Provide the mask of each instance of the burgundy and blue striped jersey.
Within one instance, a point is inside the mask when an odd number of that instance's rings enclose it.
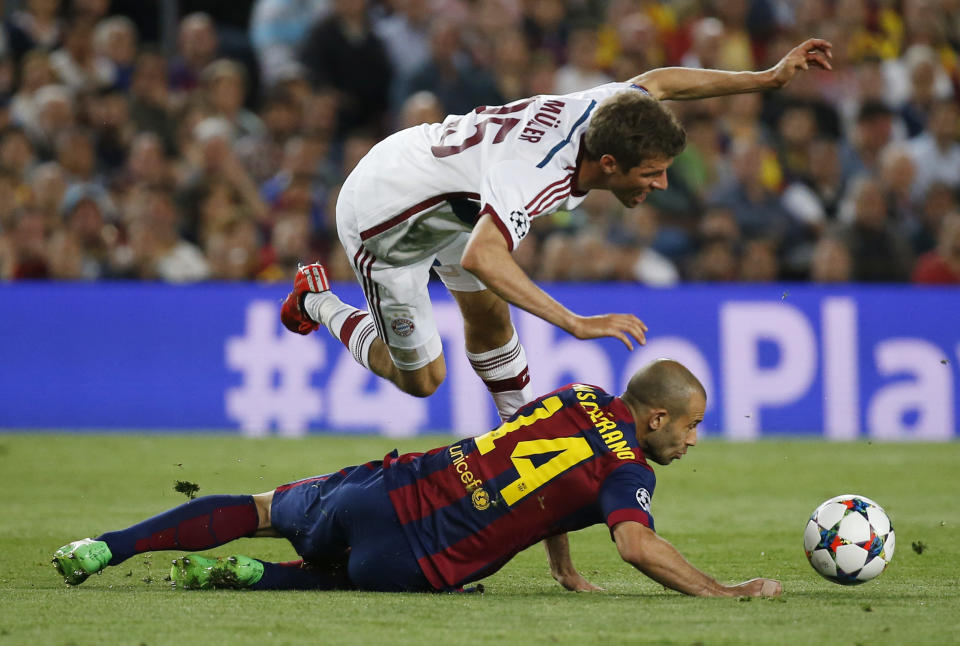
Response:
[[[425,576],[436,589],[453,588],[492,574],[519,552],[544,538],[604,522],[611,528],[620,521],[637,521],[653,529],[650,502],[656,480],[637,443],[635,423],[624,402],[594,386],[573,383],[522,407],[512,418],[488,433],[424,453],[387,455],[383,463],[385,480],[393,506]]]

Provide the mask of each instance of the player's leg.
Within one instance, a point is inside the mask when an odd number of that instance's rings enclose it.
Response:
[[[262,526],[254,496],[246,495],[210,495],[196,499],[124,529],[105,533],[95,538],[76,541],[57,549],[52,562],[68,584],[76,585],[108,565],[117,565],[139,553],[166,550],[180,550],[189,551],[209,549],[243,537],[253,536]]]
[[[438,253],[437,257],[438,265],[433,268],[450,291],[458,305],[463,318],[466,350],[471,365],[490,391],[502,419],[507,419],[520,407],[535,398],[530,383],[525,353],[512,323],[508,304],[490,290],[478,279],[460,266],[459,261],[468,237],[465,233],[461,240]]]
[[[368,305],[368,310],[361,310],[340,300],[329,288],[321,265],[309,265],[299,270],[294,288],[281,310],[281,317],[287,328],[300,333],[309,333],[319,324],[323,325],[350,350],[355,360],[379,376],[392,382],[405,392],[422,397],[431,395],[445,378],[446,371],[440,338],[435,326],[427,286],[432,257],[400,268],[378,261],[359,245],[354,254],[354,269],[363,289]]]

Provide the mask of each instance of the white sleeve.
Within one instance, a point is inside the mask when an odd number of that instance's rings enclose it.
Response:
[[[511,252],[528,233],[531,220],[537,216],[551,212],[570,195],[576,170],[541,169],[519,160],[508,160],[493,165],[482,180],[480,215],[489,214],[505,238]]]

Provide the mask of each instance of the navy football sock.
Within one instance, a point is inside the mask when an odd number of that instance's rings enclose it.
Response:
[[[261,561],[264,566],[264,572],[262,578],[249,589],[258,590],[319,590],[352,589],[344,566],[339,564],[318,568],[308,566],[304,567],[302,561],[276,563]]]
[[[259,518],[252,495],[211,495],[199,498],[155,516],[123,530],[108,532],[95,539],[107,543],[113,556],[108,565],[116,565],[138,553],[162,550],[198,551],[218,546],[241,537],[252,536],[258,528]]]

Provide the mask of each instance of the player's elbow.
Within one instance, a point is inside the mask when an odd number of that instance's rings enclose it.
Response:
[[[463,269],[469,272],[482,280],[487,273],[487,268],[489,267],[488,254],[481,243],[467,245],[461,258],[461,265]]]
[[[645,543],[645,533],[651,531],[637,523],[624,522],[617,525],[614,529],[614,539],[619,554],[624,561],[642,570],[648,565],[650,551]]]

